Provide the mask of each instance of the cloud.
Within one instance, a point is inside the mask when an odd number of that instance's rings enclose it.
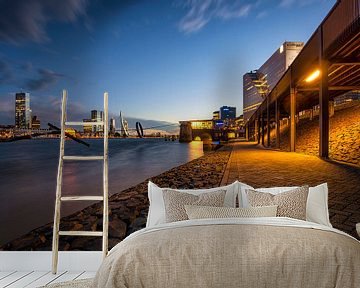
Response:
[[[88,0],[63,0],[59,1],[29,0],[12,0],[10,1],[4,0],[0,2],[0,41],[16,44],[23,41],[42,42],[49,40],[48,36],[46,32],[46,27],[48,23],[53,21],[66,22],[75,22],[81,15],[85,16],[88,4]]]
[[[31,104],[32,114],[38,116],[41,122],[41,126],[48,129],[47,123],[51,123],[56,125],[60,125],[61,107],[61,97],[60,92],[58,96],[37,96],[31,95]],[[91,113],[84,105],[78,102],[74,101],[68,101],[67,106],[67,114],[70,120],[80,121],[84,118],[88,118],[87,115]]]
[[[227,20],[231,19],[244,17],[248,15],[253,5],[244,1],[218,0],[188,0],[184,7],[188,9],[188,11],[178,24],[179,30],[185,33],[192,33],[196,32],[200,30],[211,21],[214,19],[218,19]]]
[[[13,76],[10,67],[7,62],[4,61],[0,59],[0,84],[8,83],[12,78]]]
[[[261,19],[267,16],[268,14],[268,12],[264,10],[264,11],[259,12],[256,16],[256,19]]]
[[[65,76],[63,75],[47,69],[38,69],[38,78],[36,79],[29,79],[26,84],[26,87],[30,90],[35,91],[42,90],[53,84],[54,84],[61,78]]]
[[[280,7],[284,7],[284,8],[292,6],[293,3],[294,5],[295,1],[296,0],[281,0],[279,5]]]
[[[14,108],[15,104],[14,99],[12,102],[11,100],[11,96],[12,96],[9,92],[8,94],[4,96],[0,96],[0,112],[3,113],[10,112],[14,112]],[[14,98],[15,100],[15,96],[13,96]]]
[[[279,7],[284,8],[288,8],[293,6],[294,5],[300,6],[301,7],[310,5],[320,1],[321,0],[304,0],[300,1],[290,0],[281,0],[279,6]]]
[[[48,128],[47,123],[51,123],[59,126],[60,121],[61,105],[61,99],[60,92],[58,96],[38,95],[30,92],[30,106],[32,111],[32,115],[35,115],[40,119],[42,128]],[[15,92],[0,95],[0,125],[14,125],[15,111]],[[67,114],[71,116],[71,120],[81,121],[83,118],[87,118],[90,114],[89,109],[82,104],[78,102],[74,101],[69,101],[67,105]]]

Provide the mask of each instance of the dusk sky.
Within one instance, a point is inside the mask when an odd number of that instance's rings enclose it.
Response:
[[[236,106],[238,115],[242,114],[242,75],[257,68],[285,41],[302,41],[306,42],[336,1],[332,0],[260,0],[256,1],[196,0],[181,1],[67,0],[0,0],[0,124],[14,124],[14,104],[15,92],[23,91],[30,92],[33,115],[38,115],[44,128],[47,122],[56,122],[59,118],[61,90],[65,88],[69,93],[69,111],[72,121],[90,117],[90,110],[103,108],[103,91],[109,91],[109,111],[117,115],[121,109],[125,116],[174,122],[190,119],[210,119],[213,111],[224,105]]]

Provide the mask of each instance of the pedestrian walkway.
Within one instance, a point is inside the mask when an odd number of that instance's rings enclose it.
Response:
[[[283,152],[265,149],[255,143],[244,142],[230,143],[233,149],[223,177],[222,184],[229,184],[236,180],[243,182],[257,188],[261,187],[284,186],[296,186],[306,184],[313,186],[326,182],[328,183],[329,191],[329,204],[330,220],[333,226],[352,235],[357,237],[355,228],[355,224],[360,222],[360,168],[350,166],[334,162],[324,161],[317,157],[298,153]]]

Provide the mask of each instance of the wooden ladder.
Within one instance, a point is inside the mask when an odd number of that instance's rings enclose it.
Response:
[[[107,256],[108,248],[108,124],[108,93],[104,92],[104,117],[103,122],[66,122],[66,115],[67,91],[63,89],[62,102],[61,121],[60,152],[57,177],[55,208],[53,231],[52,254],[52,273],[57,274],[59,241],[59,236],[102,236],[102,247],[103,257]],[[91,161],[94,160],[103,160],[103,196],[72,196],[62,197],[63,168],[63,161]],[[103,201],[103,231],[59,231],[60,221],[60,210],[62,201],[93,201],[96,200]],[[84,126],[82,125],[102,126],[104,135],[104,156],[64,156],[65,132],[66,126]]]

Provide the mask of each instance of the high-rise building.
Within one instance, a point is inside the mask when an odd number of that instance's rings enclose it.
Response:
[[[84,124],[83,127],[83,133],[87,134],[91,134],[93,131],[93,127],[92,125],[88,125]],[[92,122],[92,119],[83,119],[83,122]]]
[[[15,126],[16,128],[25,129],[30,129],[31,127],[31,118],[30,99],[30,95],[29,93],[19,92],[21,93],[16,93],[15,98]]]
[[[231,120],[236,118],[236,107],[222,106],[220,109],[220,119],[223,120]]]
[[[103,111],[93,110],[91,112],[91,118],[92,122],[100,122],[104,121],[104,116]],[[94,132],[103,132],[103,126],[101,125],[98,125],[94,126]]]
[[[304,42],[284,42],[262,66],[257,70],[244,74],[243,79],[243,109],[244,121],[246,122],[252,115],[260,105],[268,93],[272,90],[304,46]]]
[[[40,121],[35,114],[32,118],[31,125],[32,129],[40,129],[41,125]]]
[[[220,118],[220,111],[214,111],[213,114],[213,120],[219,120]]]
[[[115,133],[116,128],[115,123],[115,118],[111,118],[110,121],[110,127],[109,131],[110,129],[110,134],[114,135]]]

